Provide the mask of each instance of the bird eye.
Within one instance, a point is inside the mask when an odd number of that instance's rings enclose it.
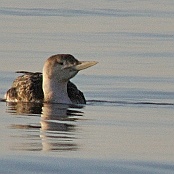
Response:
[[[58,63],[61,65],[63,65],[63,62]]]

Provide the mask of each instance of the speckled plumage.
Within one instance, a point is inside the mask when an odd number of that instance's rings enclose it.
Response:
[[[22,73],[24,74],[20,76],[15,79],[13,83],[11,88],[7,91],[6,95],[10,98],[11,98],[11,101],[18,102],[43,102],[44,100],[44,95],[42,87],[42,73],[38,72],[35,73],[22,71],[18,71],[17,73]],[[69,81],[67,85],[67,89],[68,95],[73,104],[86,104],[86,102],[85,98],[83,94],[76,86],[76,85]]]

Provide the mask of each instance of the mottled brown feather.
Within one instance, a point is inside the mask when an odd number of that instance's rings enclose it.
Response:
[[[44,100],[44,95],[42,87],[42,73],[38,72],[35,73],[22,71],[18,71],[17,73],[24,73],[24,74],[16,78],[13,83],[11,88],[7,91],[6,95],[14,101],[29,102],[43,102]],[[86,102],[85,98],[83,94],[76,86],[76,85],[69,81],[67,87],[67,89],[68,95],[73,104],[86,104]]]

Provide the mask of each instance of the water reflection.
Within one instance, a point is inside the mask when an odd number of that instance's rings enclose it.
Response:
[[[43,103],[33,103],[21,102],[17,103],[13,102],[9,102],[8,104],[7,102],[7,112],[15,115],[27,115],[40,114],[42,113],[42,109]]]
[[[78,149],[78,145],[79,144],[75,143],[76,137],[76,121],[84,114],[81,110],[82,107],[72,106],[60,104],[51,104],[43,103],[45,104],[35,103],[7,103],[7,112],[13,115],[17,115],[16,119],[19,120],[20,124],[11,124],[10,127],[11,129],[15,129],[11,138],[15,138],[15,143],[11,145],[13,150],[39,151],[41,150],[46,151],[60,151],[69,150],[73,151]],[[30,123],[25,123],[28,122]]]

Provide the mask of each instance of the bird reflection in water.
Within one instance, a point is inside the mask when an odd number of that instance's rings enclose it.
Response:
[[[45,104],[37,103],[7,103],[8,107],[7,112],[13,115],[18,115],[17,119],[22,119],[22,123],[26,120],[26,115],[30,122],[29,124],[24,123],[24,124],[11,124],[11,129],[21,130],[21,129],[25,131],[17,131],[15,136],[13,131],[13,136],[16,140],[15,145],[11,148],[14,150],[38,151],[42,150],[45,151],[61,151],[68,150],[73,151],[78,149],[78,145],[75,142],[76,138],[76,121],[84,114],[81,110],[82,106],[73,106],[62,104],[53,104],[43,103]],[[37,121],[31,124],[31,120],[37,120]],[[33,119],[33,117],[36,118],[37,119]]]

